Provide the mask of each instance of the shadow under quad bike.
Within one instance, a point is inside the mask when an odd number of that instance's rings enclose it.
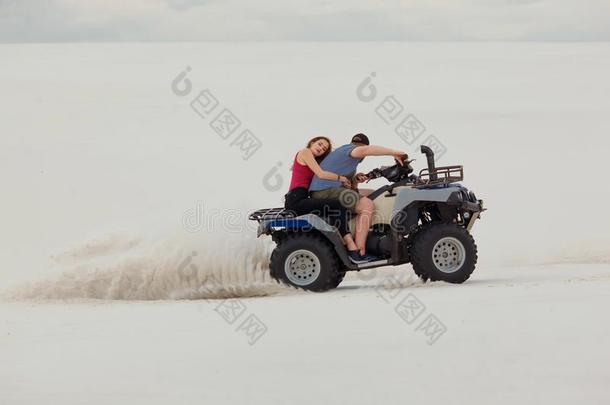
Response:
[[[366,246],[366,252],[380,259],[376,261],[358,265],[349,260],[346,248],[338,231],[321,217],[314,214],[296,216],[283,208],[262,209],[250,214],[249,219],[258,221],[258,235],[270,235],[276,244],[270,260],[270,275],[280,282],[311,291],[324,291],[338,287],[347,271],[357,271],[385,266],[394,266],[411,263],[416,274],[424,281],[444,281],[452,283],[462,283],[468,279],[474,270],[477,262],[477,247],[469,231],[484,210],[482,200],[478,200],[474,193],[457,182],[463,181],[463,166],[435,167],[434,154],[429,147],[422,145],[420,151],[426,155],[428,167],[420,171],[419,175],[412,174],[411,160],[393,166],[376,168],[366,175],[370,179],[383,177],[390,182],[369,195],[376,207]],[[355,219],[351,218],[350,228],[355,230]]]

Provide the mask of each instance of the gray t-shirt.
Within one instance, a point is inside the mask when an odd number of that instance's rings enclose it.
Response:
[[[362,158],[355,158],[350,155],[352,150],[358,146],[354,144],[348,144],[340,147],[331,152],[323,161],[320,165],[323,170],[335,173],[349,178],[356,173],[358,164],[364,159]],[[311,191],[317,191],[332,188],[342,187],[341,181],[325,180],[321,179],[317,176],[314,176],[309,189]]]

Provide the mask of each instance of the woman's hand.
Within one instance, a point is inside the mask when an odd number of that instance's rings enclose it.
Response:
[[[357,182],[359,183],[368,182],[369,179],[368,178],[365,173],[357,173],[355,177]]]
[[[347,178],[344,176],[339,176],[339,181],[341,182],[343,186],[347,188],[351,188],[351,181]]]

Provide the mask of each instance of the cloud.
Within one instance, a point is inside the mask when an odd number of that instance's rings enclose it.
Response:
[[[412,0],[286,0],[281,2],[265,0],[255,2],[231,0],[0,0],[0,42],[125,41],[287,40],[346,41],[358,40],[487,41],[491,40],[546,41],[610,41],[610,4],[604,0],[575,1],[565,0],[438,0],[434,1]]]

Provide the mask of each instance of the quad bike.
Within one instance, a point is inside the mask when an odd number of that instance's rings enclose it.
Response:
[[[428,167],[420,171],[419,175],[414,175],[410,160],[405,160],[400,164],[375,169],[366,175],[370,179],[383,177],[391,182],[368,195],[375,205],[375,212],[366,245],[366,253],[380,258],[376,261],[357,265],[350,261],[338,230],[320,216],[313,214],[297,216],[283,208],[262,209],[250,214],[249,219],[258,221],[258,235],[270,235],[276,244],[270,260],[270,275],[280,282],[311,291],[325,291],[337,287],[344,278],[346,271],[357,271],[384,266],[394,266],[411,263],[416,274],[424,281],[444,281],[452,283],[462,283],[468,279],[474,270],[477,262],[477,248],[474,240],[469,232],[484,209],[482,200],[478,200],[474,193],[457,182],[463,181],[463,166],[435,167],[434,154],[429,147],[422,145],[420,151],[426,155]],[[350,226],[354,229],[356,219],[351,219]]]

